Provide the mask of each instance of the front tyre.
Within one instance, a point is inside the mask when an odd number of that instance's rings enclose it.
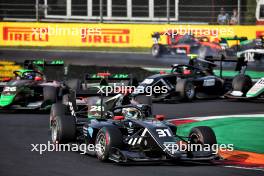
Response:
[[[114,147],[115,148],[121,148],[123,144],[122,139],[122,135],[119,129],[112,127],[103,127],[102,130],[101,128],[97,134],[95,144],[96,150],[96,154],[97,158],[101,161],[107,161],[109,158],[111,149]]]
[[[57,103],[52,105],[50,115],[50,120],[51,138],[53,143],[57,142],[60,143],[66,143],[74,141],[76,134],[76,128],[75,119],[71,116],[66,116],[65,113],[66,106],[60,103]]]
[[[246,94],[253,85],[252,81],[250,77],[246,75],[238,75],[233,79],[232,84],[233,91],[241,91],[243,94],[244,97]]]
[[[152,56],[157,58],[161,56],[162,52],[162,45],[158,44],[153,44],[151,50]]]
[[[214,132],[211,127],[205,126],[200,126],[192,128],[192,129],[189,135],[189,139],[191,144],[209,144],[211,146],[218,143],[217,142],[216,137]]]

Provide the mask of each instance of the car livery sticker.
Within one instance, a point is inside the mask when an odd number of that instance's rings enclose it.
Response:
[[[246,95],[246,97],[255,97],[259,95],[264,92],[264,78],[261,78],[248,92]]]

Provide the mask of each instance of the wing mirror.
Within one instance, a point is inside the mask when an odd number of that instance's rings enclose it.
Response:
[[[155,115],[155,119],[159,121],[163,121],[165,119],[165,115]]]

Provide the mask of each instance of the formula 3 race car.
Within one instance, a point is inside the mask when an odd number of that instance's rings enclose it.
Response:
[[[260,60],[262,56],[263,58],[264,56],[264,36],[260,36],[255,39],[251,39],[250,41],[247,37],[239,37],[235,36],[233,37],[229,37],[221,38],[220,44],[224,50],[225,52],[224,57],[228,59],[235,58],[240,58],[244,57],[248,60]],[[229,43],[230,43],[234,45],[227,44]]]
[[[204,59],[208,56],[210,56],[214,58],[221,58],[223,54],[223,51],[220,44],[216,42],[212,41],[207,37],[205,36],[195,37],[192,35],[187,34],[183,35],[182,35],[169,31],[166,33],[162,33],[156,32],[152,34],[152,38],[154,42],[151,49],[152,56],[156,57],[160,57],[163,55],[174,55],[181,54],[185,55],[192,54],[197,54],[200,58]],[[166,36],[167,38],[167,43],[162,45],[159,41],[162,36]]]
[[[249,59],[245,57],[238,58],[240,59],[240,64],[237,66],[241,67],[241,69],[239,68],[236,69],[241,70],[239,75],[235,76],[232,82],[232,89],[225,94],[225,97],[233,99],[244,100],[254,100],[259,99],[264,100],[264,78],[260,78],[257,82],[254,83],[250,76],[246,75],[246,71],[248,67],[248,63],[257,61],[254,58],[250,59]],[[258,60],[262,59],[262,57],[257,57]]]
[[[9,80],[3,88],[0,99],[0,109],[6,109],[4,110],[13,109],[37,109],[44,110],[50,108],[51,104],[57,101],[62,84],[60,82],[52,80],[47,80],[46,76],[41,72],[47,67],[58,66],[63,74],[63,61],[57,60],[46,62],[42,60],[26,60],[24,63],[24,69],[17,70],[13,72],[14,74],[14,78]]]
[[[51,138],[54,143],[59,143],[63,144],[67,143],[84,144],[87,146],[93,145],[94,149],[87,151],[88,154],[97,156],[100,161],[105,161],[110,160],[118,163],[137,162],[177,161],[181,160],[202,161],[208,161],[213,160],[217,157],[216,153],[211,150],[211,147],[217,143],[214,132],[211,128],[204,126],[196,127],[191,130],[189,135],[185,137],[177,135],[177,126],[169,122],[164,120],[164,116],[160,115],[153,116],[151,112],[151,106],[137,103],[132,104],[126,103],[113,106],[113,102],[124,102],[125,96],[117,95],[108,100],[95,103],[91,102],[86,104],[89,111],[104,111],[100,117],[89,116],[87,111],[79,110],[76,111],[77,107],[74,107],[76,99],[71,98],[75,96],[69,95],[67,104],[57,103],[52,105],[50,116],[50,120]],[[192,145],[197,143],[199,147],[193,150],[188,147],[182,150],[179,147],[187,143]],[[205,150],[204,146],[209,146],[210,150]]]
[[[232,79],[223,79],[213,74],[213,67],[217,66],[213,62],[201,59],[196,58],[191,60],[189,65],[180,65],[176,64],[172,65],[171,73],[162,73],[153,75],[147,78],[141,82],[137,88],[133,93],[133,96],[141,95],[144,94],[152,97],[154,101],[164,101],[168,100],[185,101],[190,101],[196,98],[200,99],[209,98],[217,98],[223,95],[231,88]]]

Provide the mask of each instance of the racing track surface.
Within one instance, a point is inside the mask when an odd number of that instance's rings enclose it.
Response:
[[[37,50],[33,49],[27,50],[24,49],[0,48],[0,60],[8,60],[22,62],[26,59],[44,59],[48,60],[53,59],[60,59],[64,60],[66,64],[81,65],[113,66],[148,67],[167,68],[176,63],[179,64],[188,64],[188,59],[184,56],[179,55],[175,56],[163,56],[160,58],[155,58],[149,53],[129,53],[121,52],[117,53],[111,52],[105,52],[103,51],[99,52],[79,50],[57,50],[59,51],[53,50]],[[254,63],[249,64],[251,70],[260,71],[264,71],[264,58],[260,62]],[[234,70],[235,66],[235,63],[228,63],[224,62],[223,64],[224,68],[231,69],[229,70]]]
[[[101,163],[96,158],[89,156],[80,154],[76,152],[47,152],[42,155],[36,152],[31,152],[31,144],[42,143],[46,144],[49,139],[48,125],[48,114],[11,114],[1,113],[0,116],[0,167],[0,176],[24,176],[48,176],[72,176],[70,175],[79,176],[87,175],[104,176],[114,176],[118,175],[133,176],[158,176],[163,175],[167,176],[174,175],[190,175],[205,176],[209,175],[222,176],[258,176],[263,175],[263,171],[232,168],[227,168],[220,164],[195,163],[183,162],[175,164],[171,164],[153,165],[153,164],[122,166],[112,163]],[[228,102],[224,100],[212,100],[210,101],[197,101],[192,103],[172,104],[154,104],[154,112],[167,115],[170,118],[186,116],[215,115],[246,113],[264,113],[263,104],[257,103],[235,102]]]
[[[263,171],[250,170],[246,169],[228,168],[218,164],[192,163],[184,162],[184,163],[156,165],[149,164],[145,165],[120,166],[113,163],[101,163],[95,158],[73,152],[47,152],[42,155],[36,152],[31,152],[31,144],[43,143],[46,144],[49,139],[48,125],[48,114],[28,114],[24,113],[20,114],[0,113],[0,176],[54,176],[82,176],[86,175],[103,176],[114,176],[118,175],[133,176],[150,176],[190,175],[205,176],[209,175],[222,176],[258,176],[263,175]],[[43,51],[9,50],[0,49],[0,60],[12,60],[21,62],[25,59],[43,58],[52,59],[63,59],[67,63],[78,65],[79,64],[110,66],[112,65],[127,66],[167,67],[175,62],[179,63],[187,61],[183,58],[168,58],[154,59],[151,55],[147,54],[107,53],[83,52]],[[264,113],[263,104],[259,103],[235,102],[231,102],[220,99],[218,100],[197,101],[190,103],[168,104],[154,104],[154,114],[165,114],[168,119],[185,117],[198,116],[239,114],[258,113]],[[262,71],[264,66],[261,66]]]

